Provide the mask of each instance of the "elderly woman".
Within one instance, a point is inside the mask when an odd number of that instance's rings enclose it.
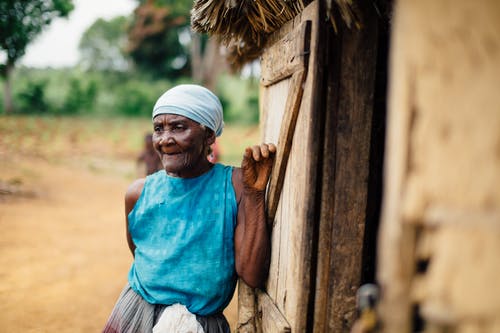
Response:
[[[180,85],[165,92],[157,101],[153,110],[153,145],[161,159],[164,169],[132,183],[125,196],[128,245],[135,259],[128,275],[128,284],[122,292],[103,332],[229,332],[229,326],[222,312],[232,298],[238,276],[253,288],[263,283],[268,271],[270,252],[269,231],[266,222],[264,197],[276,150],[274,144],[263,144],[246,148],[240,168],[210,163],[207,159],[209,148],[223,131],[222,107],[218,98],[206,88],[196,85]]]

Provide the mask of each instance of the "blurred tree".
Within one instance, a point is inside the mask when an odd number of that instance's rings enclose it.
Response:
[[[72,0],[0,0],[0,47],[5,54],[5,63],[0,65],[0,76],[5,80],[4,89],[4,105],[6,113],[11,113],[13,109],[11,91],[11,73],[16,63],[25,53],[26,48],[42,30],[46,26],[50,24],[55,17],[67,17],[74,7]]]
[[[85,69],[99,71],[127,71],[130,67],[128,56],[125,52],[125,48],[127,41],[127,30],[129,23],[127,17],[121,16],[110,20],[98,19],[85,31],[79,42],[79,48],[81,56],[80,62]]]
[[[129,33],[129,52],[138,66],[158,76],[173,78],[182,75],[191,75],[194,81],[202,84],[211,89],[215,89],[218,75],[227,69],[225,57],[221,56],[221,47],[216,39],[192,32],[190,28],[190,11],[193,4],[192,0],[141,0],[136,10],[134,23]]]
[[[148,0],[144,1],[139,1],[139,5],[134,12],[134,21],[129,32],[129,45],[128,49],[129,53],[138,67],[152,74],[157,77],[167,76],[171,78],[189,74],[189,53],[187,49],[181,42],[183,35],[187,32],[189,36],[189,12],[192,2],[189,0]]]
[[[218,78],[220,74],[227,70],[228,66],[227,67],[226,57],[221,55],[222,46],[215,38],[208,38],[207,36],[192,32],[191,37],[191,62],[192,76],[193,80],[200,83],[211,90],[215,90]]]

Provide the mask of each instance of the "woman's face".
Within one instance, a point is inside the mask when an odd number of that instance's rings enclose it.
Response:
[[[207,159],[208,149],[211,144],[215,142],[215,135],[197,122],[183,116],[170,114],[162,114],[157,116],[153,120],[153,145],[155,149],[159,154],[164,168],[169,175],[177,177],[189,178],[199,176],[210,169],[210,164]]]

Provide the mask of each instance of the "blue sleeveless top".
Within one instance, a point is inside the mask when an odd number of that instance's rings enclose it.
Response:
[[[130,287],[151,304],[169,304],[179,303],[185,305],[190,312],[200,315],[208,315],[220,312],[228,305],[234,292],[237,279],[234,264],[234,230],[236,225],[237,205],[234,189],[232,183],[232,167],[216,164],[206,174],[193,178],[177,178],[168,176],[163,169],[147,177],[142,192],[133,209],[128,216],[130,234],[136,247],[134,261],[128,275]]]

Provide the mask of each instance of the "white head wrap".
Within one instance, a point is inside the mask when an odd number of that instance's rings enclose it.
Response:
[[[184,116],[205,126],[213,130],[217,137],[221,135],[224,127],[223,116],[223,111],[221,103],[217,96],[208,89],[198,85],[190,84],[182,84],[168,90],[159,98],[154,106],[152,114],[152,118],[160,114],[174,114]]]

